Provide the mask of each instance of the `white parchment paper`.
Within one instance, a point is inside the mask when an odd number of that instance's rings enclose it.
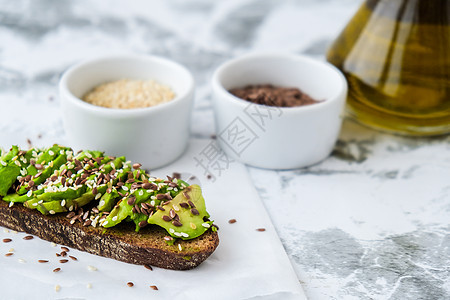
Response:
[[[195,160],[211,141],[207,140],[192,140],[186,154],[168,167],[153,171],[152,175],[164,176],[177,172],[194,174],[200,180],[208,210],[219,227],[220,244],[216,251],[205,262],[195,269],[187,271],[173,271],[156,268],[151,271],[141,266],[128,264],[71,249],[69,253],[79,260],[61,264],[55,254],[61,252],[60,246],[35,238],[31,240],[22,240],[26,234],[0,228],[0,240],[10,237],[13,241],[9,243],[0,242],[0,281],[1,299],[92,299],[96,298],[129,299],[204,299],[306,299],[288,258],[271,222],[249,178],[245,167],[234,161],[214,179],[204,177],[204,171]],[[12,250],[14,255],[7,257],[3,255]],[[150,289],[151,284],[158,286],[158,291]],[[49,260],[49,263],[38,263],[39,259]],[[51,270],[61,267],[61,272],[55,273]],[[126,282],[134,282],[134,287],[128,287]],[[237,223],[229,224],[229,219],[236,219]],[[60,286],[60,291],[55,291],[55,285]],[[266,228],[263,232],[255,230],[259,228]],[[96,267],[95,272],[89,266]]]

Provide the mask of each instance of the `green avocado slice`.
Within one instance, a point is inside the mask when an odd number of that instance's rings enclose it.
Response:
[[[10,194],[7,195],[3,197],[3,200],[7,202],[21,203],[25,203],[26,202],[35,199],[37,203],[40,200],[37,200],[36,197],[37,195],[41,195],[43,192],[43,190],[39,190],[32,192],[33,193],[29,196],[28,194],[20,195],[16,193]]]
[[[117,205],[116,205],[108,216],[103,224],[103,227],[108,228],[112,227],[116,225],[129,216],[130,216],[132,210],[132,206],[128,205],[126,201],[122,201]]]
[[[13,184],[16,180],[17,176],[19,176],[20,172],[20,167],[14,164],[9,164],[9,165],[1,169],[0,170],[0,196],[6,196],[9,190]]]
[[[158,225],[166,229],[172,237],[179,238],[186,240],[200,236],[211,227],[213,221],[204,221],[210,216],[206,210],[205,201],[202,195],[201,188],[197,185],[191,185],[185,189],[173,199],[164,205],[162,205],[163,210],[159,209],[151,216],[148,219],[147,223]]]
[[[60,154],[62,155],[57,155],[55,159],[51,160],[52,163],[41,172],[40,176],[36,178],[34,176],[33,180],[35,185],[38,185],[42,183],[49,177],[54,173],[54,171],[58,169],[67,162],[67,156],[64,154]],[[19,189],[18,194],[25,194],[27,191],[26,187],[29,185],[25,185],[27,186],[23,186]]]
[[[19,152],[19,147],[15,145],[11,147],[10,151],[7,152],[2,155],[2,157],[0,157],[0,169],[7,166],[7,164],[11,161],[13,157],[17,156]]]

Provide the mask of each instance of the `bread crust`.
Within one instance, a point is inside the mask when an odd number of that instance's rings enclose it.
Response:
[[[42,239],[70,247],[93,254],[110,258],[128,263],[143,265],[149,265],[174,270],[188,270],[196,267],[212,254],[219,244],[219,238],[217,232],[209,230],[201,236],[191,240],[178,240],[172,245],[167,245],[163,238],[168,235],[164,229],[154,225],[150,225],[141,229],[138,234],[134,230],[134,224],[125,224],[106,229],[102,227],[83,226],[79,221],[70,225],[70,219],[66,218],[64,214],[50,215],[44,215],[37,211],[26,208],[19,204],[9,207],[8,203],[0,199],[0,226],[34,235]],[[181,252],[179,246],[181,245]]]

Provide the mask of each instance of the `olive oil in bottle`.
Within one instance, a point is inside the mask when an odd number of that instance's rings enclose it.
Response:
[[[349,83],[348,112],[350,116],[367,125],[383,130],[406,135],[434,135],[450,133],[450,0],[366,0],[341,34],[332,45],[327,55],[327,60],[343,71]]]

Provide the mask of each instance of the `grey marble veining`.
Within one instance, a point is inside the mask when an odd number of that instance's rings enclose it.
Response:
[[[403,138],[377,132],[347,120],[332,154],[327,160],[307,168],[288,171],[275,171],[247,168],[268,211],[299,278],[300,283],[310,299],[450,299],[450,137],[426,138]],[[116,53],[137,53],[161,55],[182,63],[193,72],[196,82],[196,93],[192,124],[192,136],[207,138],[214,134],[214,122],[210,99],[210,78],[216,67],[229,58],[252,51],[283,51],[306,54],[322,60],[326,49],[360,4],[362,0],[251,0],[213,1],[205,0],[139,1],[54,1],[50,0],[22,1],[0,0],[0,146],[19,144],[26,146],[28,138],[36,145],[46,145],[56,142],[65,143],[65,138],[59,108],[57,85],[61,73],[76,61],[92,57]]]
[[[304,169],[278,172],[249,168],[257,188],[269,212],[307,294],[314,299],[448,299],[450,295],[449,285],[450,261],[449,215],[450,211],[450,141],[450,137],[424,138],[405,138],[379,133],[361,126],[350,121],[346,121],[340,138],[331,157],[321,163]]]

